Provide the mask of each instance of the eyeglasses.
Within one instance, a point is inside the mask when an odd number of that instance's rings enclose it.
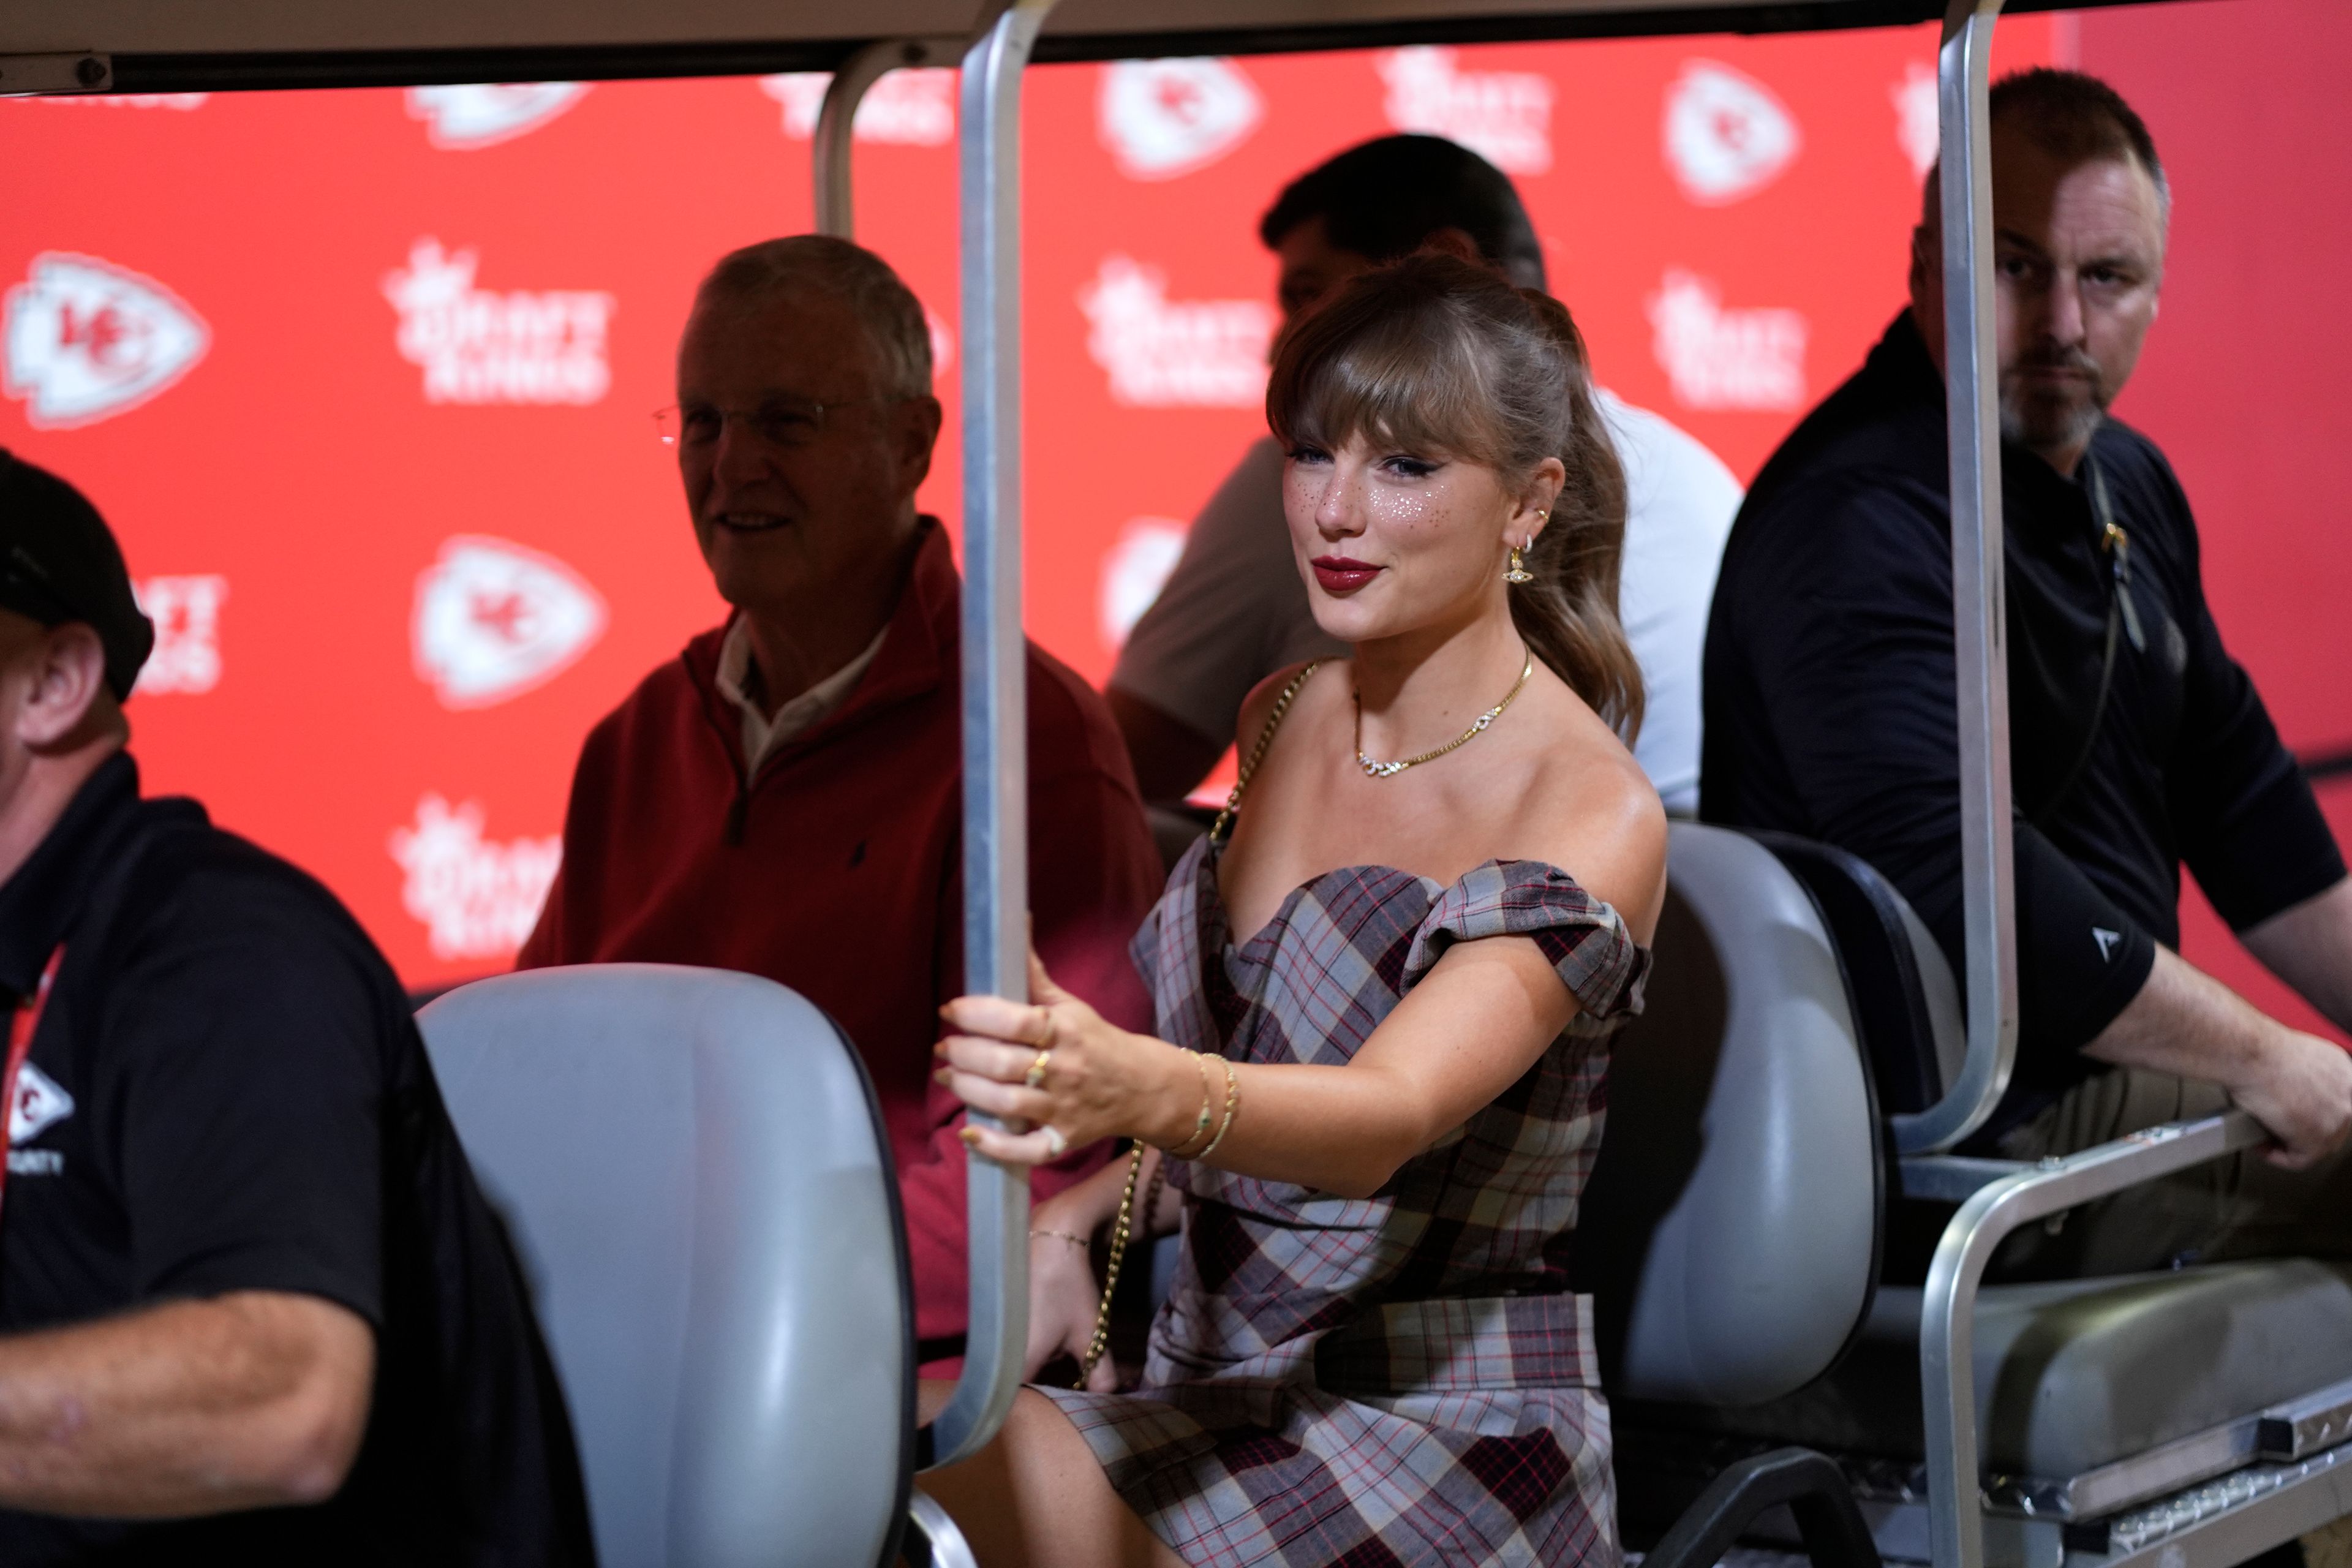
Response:
[[[709,405],[675,405],[656,411],[654,416],[658,440],[666,447],[681,450],[705,450],[717,445],[727,421],[735,419],[764,445],[780,450],[809,447],[822,435],[830,413],[842,407],[902,402],[899,396],[883,395],[839,399],[827,403],[789,398],[773,398],[751,410],[723,409]]]

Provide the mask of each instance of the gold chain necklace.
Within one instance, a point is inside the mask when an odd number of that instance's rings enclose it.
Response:
[[[1487,729],[1508,707],[1528,682],[1532,671],[1532,653],[1529,649],[1518,679],[1502,700],[1478,717],[1458,738],[1432,751],[1397,761],[1382,762],[1367,757],[1360,745],[1360,692],[1350,694],[1355,704],[1356,758],[1365,776],[1378,778],[1391,777],[1409,768],[1439,758],[1461,747]]]

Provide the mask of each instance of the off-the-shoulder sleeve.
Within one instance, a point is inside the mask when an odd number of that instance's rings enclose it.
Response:
[[[1453,943],[1501,935],[1527,936],[1536,942],[1588,1017],[1600,1021],[1640,1012],[1650,960],[1613,908],[1593,898],[1565,871],[1540,861],[1496,859],[1475,868],[1444,891],[1418,928],[1407,957],[1402,984],[1408,989],[1421,979]]]

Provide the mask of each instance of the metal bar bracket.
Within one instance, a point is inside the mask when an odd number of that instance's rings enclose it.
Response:
[[[110,90],[114,83],[111,56],[96,52],[0,55],[0,97],[98,93]]]

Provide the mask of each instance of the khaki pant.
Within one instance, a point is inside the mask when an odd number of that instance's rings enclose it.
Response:
[[[2315,1169],[2293,1173],[2273,1166],[2256,1148],[2204,1163],[2064,1213],[2013,1235],[1999,1249],[1987,1278],[2001,1281],[2095,1277],[2241,1258],[2287,1256],[2352,1259],[2352,1149],[2340,1149]],[[1998,1142],[2002,1157],[2026,1161],[2076,1152],[2160,1123],[2214,1116],[2230,1106],[2226,1094],[2214,1085],[2120,1067],[2094,1076]]]

